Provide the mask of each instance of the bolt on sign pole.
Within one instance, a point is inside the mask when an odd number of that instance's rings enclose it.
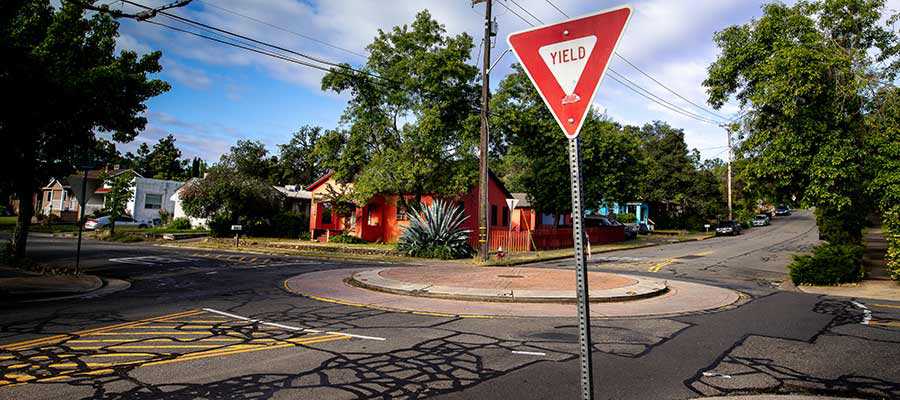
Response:
[[[508,36],[508,42],[522,64],[526,73],[538,91],[568,140],[568,146],[572,200],[573,238],[575,254],[580,357],[580,380],[582,399],[593,400],[592,350],[590,328],[589,289],[585,255],[585,241],[583,214],[582,184],[579,133],[609,61],[632,14],[631,7],[623,6],[608,10],[514,33]]]
[[[484,261],[489,258],[489,224],[488,187],[489,183],[488,176],[488,158],[489,124],[488,118],[489,112],[489,75],[491,40],[493,35],[491,18],[492,0],[472,0],[473,6],[479,2],[485,2],[485,29],[483,46],[482,79],[482,104],[480,118],[480,137],[479,188],[479,258]]]

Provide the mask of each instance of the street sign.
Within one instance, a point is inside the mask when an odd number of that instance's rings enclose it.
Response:
[[[633,11],[628,5],[510,34],[508,38],[508,43],[521,62],[527,74],[535,86],[566,136],[571,139],[577,137],[612,55]]]
[[[581,188],[583,184],[580,169],[580,142],[578,135],[609,61],[630,18],[632,12],[629,5],[511,34],[508,38],[508,43],[521,62],[527,74],[568,139],[574,247],[576,266],[576,282],[582,399],[589,400],[593,399],[592,352],[590,325],[589,290],[586,261],[584,226]]]
[[[519,201],[520,200],[513,198],[509,198],[511,199],[506,199],[506,202],[508,207],[510,211],[510,213],[514,210]]]
[[[242,225],[231,225],[231,230],[234,231],[241,231],[242,229]]]

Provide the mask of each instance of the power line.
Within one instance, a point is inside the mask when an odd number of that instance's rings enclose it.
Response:
[[[676,109],[682,114],[703,122],[719,125],[720,121],[716,121],[691,112],[680,107],[662,98],[637,84],[618,72],[610,68],[609,71],[617,77],[626,81],[630,84],[654,98],[657,103],[662,103],[669,106],[668,108],[675,110]]]
[[[565,17],[570,18],[570,16],[553,3],[551,0],[545,0],[545,1]]]
[[[637,66],[625,57],[615,51],[615,55],[640,73],[668,91],[702,111],[703,111],[717,118],[728,120],[728,118],[712,111],[711,111],[705,107],[699,105],[664,84]]]
[[[187,18],[163,11],[158,11],[158,13],[188,24],[208,29],[224,34],[246,40],[261,45],[288,53],[313,61],[338,68],[345,69],[374,78],[383,80],[397,84],[391,80],[377,75],[367,71],[357,69],[345,64],[339,64],[318,57],[312,56],[299,52],[276,45],[262,41],[243,35],[219,28]],[[130,4],[145,9],[150,9],[149,7],[129,0],[121,0],[125,3]]]
[[[332,44],[311,36],[285,28],[256,18],[227,8],[219,6],[207,0],[198,0],[210,7],[247,19],[263,25],[306,39],[337,50],[366,59],[369,57],[364,54],[339,46]]]
[[[528,25],[530,26],[534,26],[534,24],[512,9],[506,5],[502,1],[498,1],[497,4],[501,5],[503,7],[509,12],[513,14],[524,22]]]
[[[522,6],[515,0],[506,0],[512,3],[516,6],[541,24],[543,25],[544,23],[543,21],[528,10],[526,9]]]
[[[708,108],[700,105],[687,98],[663,83],[640,68],[628,59],[617,52],[613,53],[630,66],[657,84],[678,97],[702,111],[717,118],[725,120],[729,120],[730,119],[718,113],[712,111]],[[570,16],[561,9],[551,0],[544,0],[548,4],[561,14],[570,19]]]
[[[664,107],[670,110],[688,117],[693,118],[701,122],[707,123],[713,125],[718,125],[714,122],[711,122],[706,119],[702,119],[695,117],[691,115],[679,108],[671,106],[667,104],[657,100],[645,94],[639,90],[633,87],[627,83],[621,80],[614,75],[610,75],[610,78],[614,80],[623,86],[647,99]]]
[[[610,77],[622,85],[640,95],[668,109],[680,114],[708,124],[718,125],[722,121],[716,121],[691,112],[683,108],[665,100],[649,91],[638,84],[630,80],[623,75],[611,68],[607,69],[615,75]],[[524,22],[531,26],[535,25],[504,5],[502,1],[497,3],[505,7],[511,12],[519,17]],[[626,80],[628,83],[621,81]],[[621,79],[617,78],[618,75]]]

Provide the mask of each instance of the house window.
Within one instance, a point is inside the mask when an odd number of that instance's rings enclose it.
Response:
[[[52,191],[48,191],[47,194],[47,202],[53,201],[52,200]]]
[[[379,218],[377,214],[378,210],[378,209],[377,205],[372,204],[368,206],[368,221],[367,221],[369,226],[375,226],[379,225]]]
[[[492,226],[496,226],[497,224],[497,206],[495,205],[491,205],[490,210],[490,225]]]
[[[502,216],[502,226],[507,226],[509,225],[510,211],[508,207],[504,207],[503,209]]]
[[[329,203],[322,203],[322,214],[321,221],[322,225],[329,225],[332,223],[332,219],[331,204]]]
[[[162,194],[145,194],[145,200],[144,209],[162,209]]]

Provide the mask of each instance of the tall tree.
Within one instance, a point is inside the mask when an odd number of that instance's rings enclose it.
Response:
[[[864,196],[865,163],[864,144],[864,115],[877,88],[894,79],[900,66],[897,34],[880,25],[884,0],[819,0],[800,1],[793,5],[771,3],[763,6],[763,17],[743,25],[730,27],[716,34],[715,40],[721,50],[719,57],[709,68],[709,75],[705,82],[711,104],[718,108],[734,96],[748,111],[742,122],[748,135],[738,149],[748,161],[742,173],[747,182],[757,187],[770,186],[775,195],[783,198],[794,196],[803,204],[816,207],[818,224],[824,239],[835,242],[857,241],[861,238],[862,218],[870,203]]]
[[[494,156],[503,160],[499,163],[503,177],[512,189],[527,192],[533,204],[543,212],[561,214],[571,211],[571,195],[568,189],[569,170],[566,140],[557,124],[520,66],[515,64],[513,74],[508,75],[500,84],[500,88],[492,100],[492,148]],[[598,207],[605,201],[627,201],[635,199],[639,191],[643,158],[640,152],[640,142],[637,135],[625,130],[618,124],[595,111],[591,111],[581,131],[583,174],[586,178],[584,184],[584,201],[590,209]]]
[[[239,140],[235,145],[231,147],[229,153],[223,154],[220,159],[219,166],[239,174],[243,177],[263,181],[269,183],[278,160],[276,157],[269,157],[268,152],[263,143],[259,141]]]
[[[181,160],[181,152],[175,144],[175,137],[171,134],[158,141],[147,156],[146,163],[142,172],[145,176],[160,179],[181,179],[185,174],[186,160]]]
[[[0,155],[7,168],[0,169],[4,180],[13,182],[21,205],[12,245],[14,255],[21,256],[25,253],[30,222],[33,210],[32,194],[41,183],[51,176],[69,175],[88,149],[94,148],[97,140],[95,132],[110,132],[113,140],[123,142],[131,140],[145,125],[145,101],[166,91],[170,87],[164,82],[149,76],[161,71],[159,60],[161,53],[155,52],[139,57],[133,51],[114,52],[118,23],[106,15],[98,13],[86,18],[82,9],[70,2],[63,2],[61,8],[54,8],[48,0],[10,0],[0,4],[0,60],[0,86],[8,93],[14,93],[16,98],[0,109],[0,131],[4,140]]]
[[[349,92],[351,98],[341,120],[346,129],[330,132],[324,141],[334,151],[326,162],[340,182],[354,182],[355,197],[362,201],[377,193],[412,193],[418,195],[429,193],[454,195],[468,190],[475,181],[477,166],[475,156],[478,102],[477,69],[468,63],[473,47],[473,39],[464,33],[452,37],[427,11],[420,11],[411,25],[398,26],[389,31],[380,31],[368,48],[370,55],[361,73],[345,68],[335,68],[323,78],[322,88],[340,93]]]
[[[309,185],[324,173],[321,153],[315,150],[316,145],[323,133],[322,127],[305,125],[295,132],[288,143],[279,145],[280,152],[276,172],[276,184],[296,184]]]

